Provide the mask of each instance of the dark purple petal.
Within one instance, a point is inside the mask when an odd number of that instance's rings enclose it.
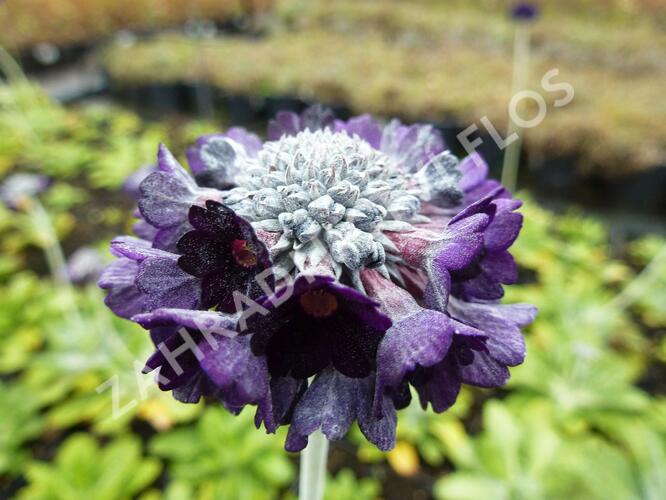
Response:
[[[357,392],[358,398],[358,418],[359,427],[366,439],[377,446],[382,451],[389,451],[394,448],[396,441],[397,418],[396,409],[394,403],[390,397],[385,396],[381,401],[377,412],[373,405],[373,400],[371,395],[374,393],[373,382],[371,378],[361,379],[361,383],[366,386]]]
[[[461,389],[462,383],[457,363],[452,362],[453,355],[432,368],[420,375],[424,381],[414,384],[420,399],[421,406],[426,409],[429,402],[434,412],[440,413],[445,411],[455,404]]]
[[[395,159],[403,170],[410,172],[414,172],[424,165],[431,159],[445,149],[444,142],[440,133],[431,125],[414,124],[410,126],[404,125],[398,120],[393,120],[384,127],[381,140],[380,149]]]
[[[253,158],[262,148],[262,141],[257,135],[241,127],[232,127],[226,131],[226,136],[242,146],[247,154]]]
[[[514,366],[523,362],[525,355],[525,341],[520,329],[534,321],[537,311],[534,306],[527,304],[516,304],[508,305],[472,303],[454,299],[449,303],[449,309],[453,317],[475,327],[488,337],[486,344],[489,352],[496,360],[509,366]]]
[[[201,347],[203,355],[200,366],[212,382],[216,385],[225,401],[233,406],[242,406],[246,404],[256,404],[264,398],[269,388],[269,377],[264,358],[254,356],[249,346],[249,338],[243,336],[232,338],[221,336],[215,336],[217,343],[202,342]]]
[[[302,130],[306,130],[315,131],[333,127],[335,119],[333,111],[329,108],[325,107],[320,104],[314,104],[305,109],[301,114],[300,118],[300,122]]]
[[[449,270],[453,271],[462,269],[471,263],[479,253],[483,247],[483,231],[487,227],[489,218],[483,214],[476,214],[449,225],[444,231],[442,240],[437,246],[436,251],[432,253],[432,258],[436,261],[438,266],[444,266]]]
[[[67,273],[71,282],[77,284],[82,284],[97,281],[105,267],[102,255],[95,249],[88,247],[82,247],[75,251],[69,258],[67,262]]]
[[[160,230],[159,230],[150,224],[141,217],[132,227],[134,234],[139,238],[145,240],[152,241],[156,236]],[[165,246],[155,245],[159,248],[169,248]]]
[[[149,175],[156,171],[156,167],[153,165],[142,167],[127,177],[122,186],[122,191],[134,200],[138,200],[141,196],[140,185]]]
[[[141,198],[138,203],[139,208],[144,219],[154,226],[160,228],[166,228],[178,225],[187,217],[187,213],[197,196],[197,186],[193,179],[183,168],[164,145],[160,145],[158,156],[158,170],[144,179],[140,186]]]
[[[477,188],[485,182],[486,182],[489,169],[487,164],[483,158],[479,153],[474,152],[462,160],[459,165],[459,169],[462,175],[458,186],[465,192],[469,192]]]
[[[451,344],[453,336],[453,324],[445,314],[432,310],[422,309],[421,311],[394,324],[387,332],[379,347],[377,355],[377,384],[375,401],[381,401],[386,387],[398,388],[407,373],[415,370],[417,366],[426,367],[434,365],[442,360],[446,354]]]
[[[196,142],[187,152],[187,158],[197,184],[203,187],[222,189],[228,189],[236,185],[236,179],[242,168],[244,159],[256,156],[262,145],[258,137],[242,128],[235,127],[223,134],[212,134],[200,137]]]
[[[277,140],[284,135],[295,135],[302,131],[308,130],[313,131],[322,130],[326,128],[333,128],[335,120],[333,112],[328,108],[324,107],[319,104],[315,104],[307,108],[299,115],[295,113],[287,111],[282,111],[277,113],[275,118],[269,121],[267,132],[268,139],[272,141]]]
[[[199,402],[203,396],[211,392],[210,385],[208,381],[204,375],[200,373],[196,373],[181,385],[172,389],[172,394],[175,399],[183,403],[190,404],[195,404]]]
[[[302,130],[300,117],[295,113],[287,111],[281,111],[276,114],[275,118],[269,121],[267,131],[268,140],[273,141],[277,140],[284,135],[295,135]]]
[[[358,379],[349,378],[334,370],[330,369],[320,374],[309,387],[295,408],[290,428],[288,433],[303,436],[308,436],[317,429],[321,429],[329,440],[340,440],[345,436],[356,415],[356,404],[358,385]],[[291,449],[288,451],[301,451]]]
[[[291,377],[272,377],[270,381],[270,392],[257,404],[257,411],[255,415],[255,424],[258,429],[263,421],[267,432],[274,433],[280,425],[289,424],[292,418],[294,409],[296,404],[307,388],[307,381],[295,379]]]
[[[335,370],[329,369],[319,375],[305,393],[296,406],[285,446],[288,451],[301,451],[306,445],[308,436],[319,428],[329,440],[338,440],[344,437],[354,420],[358,419],[361,430],[368,439],[383,450],[389,450],[395,445],[396,412],[389,398],[381,405],[383,418],[377,418],[372,411],[372,401],[374,389],[373,376],[360,379],[346,377]]]
[[[375,412],[380,410],[384,394],[388,393],[402,400],[399,393],[408,374],[420,367],[428,367],[439,363],[445,356],[451,344],[455,325],[446,314],[432,310],[423,309],[407,291],[384,278],[375,271],[366,270],[361,273],[361,278],[367,293],[379,302],[382,308],[389,316],[393,322],[379,346],[377,353],[377,382],[375,398]]]
[[[515,20],[521,22],[530,22],[536,19],[539,14],[539,10],[537,5],[532,3],[526,2],[519,2],[512,7],[510,11],[510,16]]]
[[[105,304],[117,315],[124,318],[130,318],[136,314],[143,312],[144,304],[144,299],[143,295],[135,283],[138,270],[138,265],[135,261],[125,258],[119,258],[107,266],[107,267],[102,273],[98,282],[98,287],[109,291],[105,299]]]
[[[235,331],[237,318],[236,316],[209,311],[169,308],[163,308],[147,313],[137,315],[131,319],[146,329],[154,329],[160,327],[175,325],[193,329],[213,332],[222,335],[230,335],[230,331]]]
[[[503,297],[504,293],[502,285],[514,283],[518,280],[518,269],[512,256],[506,251],[516,239],[522,226],[522,215],[513,211],[521,206],[521,201],[504,197],[503,191],[500,187],[481,200],[469,206],[451,221],[454,225],[470,218],[468,214],[482,210],[494,212],[492,219],[483,234],[483,242],[482,249],[468,266],[452,271],[452,284],[451,291],[454,295],[467,300],[497,300]]]
[[[234,296],[237,292],[251,299],[256,299],[265,293],[259,282],[261,276],[270,289],[273,285],[273,275],[265,276],[272,265],[268,249],[258,238],[249,222],[238,216],[229,207],[213,201],[206,201],[206,208],[192,206],[189,212],[190,223],[195,229],[185,234],[179,241],[177,247],[181,256],[177,263],[185,272],[202,279],[202,306],[206,308],[215,307],[226,312],[235,312],[235,303]]]
[[[155,257],[146,259],[140,263],[136,281],[137,287],[145,296],[145,310],[151,310],[168,307],[168,308],[198,309],[201,298],[201,281],[179,269],[176,259],[169,257]]]
[[[513,212],[523,204],[520,200],[501,198],[492,201],[496,208],[496,212],[492,222],[488,227],[484,234],[484,244],[486,249],[490,252],[496,252],[508,249],[514,242],[517,238],[522,227],[523,219],[522,213]]]
[[[457,280],[457,276],[453,274],[453,283],[451,289],[451,293],[455,296],[467,299],[486,300],[500,300],[504,295],[504,290],[500,283],[493,277],[485,273],[481,272],[475,276],[471,277],[459,282]]]
[[[371,116],[366,114],[350,118],[347,122],[339,121],[336,122],[336,132],[345,132],[352,137],[356,135],[370,144],[374,149],[380,149],[382,134],[382,129],[378,122]]]
[[[151,329],[151,335],[158,348],[148,360],[144,369],[145,374],[159,368],[158,386],[163,390],[171,390],[180,389],[183,394],[174,396],[195,403],[201,395],[214,395],[224,400],[224,392],[206,377],[202,378],[204,373],[201,369],[200,360],[204,358],[208,345],[220,345],[227,337],[236,335],[236,317],[208,311],[199,311],[183,309],[159,309],[150,313],[136,315],[132,319],[147,329]],[[164,352],[171,353],[175,361],[168,359]],[[230,406],[236,406],[237,401],[230,401]],[[233,393],[234,398],[239,393]]]
[[[428,280],[423,293],[424,304],[429,308],[439,311],[446,311],[451,287],[451,277],[445,263],[441,263],[437,257],[426,263],[425,269]]]
[[[513,284],[517,282],[518,278],[518,271],[517,266],[513,257],[508,251],[500,251],[493,253],[486,253],[484,257],[480,262],[479,265],[484,274],[494,277],[496,281],[505,284]]]
[[[172,257],[177,258],[176,255],[157,248],[153,248],[150,242],[145,240],[130,236],[121,236],[114,238],[111,242],[111,250],[114,255],[126,257],[132,260],[139,262],[151,257]]]
[[[486,388],[494,388],[503,386],[509,380],[510,374],[507,366],[499,362],[488,352],[473,350],[473,359],[470,364],[464,365],[460,368],[461,378],[464,383]]]
[[[179,224],[172,227],[160,229],[156,232],[153,238],[153,246],[156,248],[165,250],[171,252],[175,252],[177,249],[177,244],[180,238],[189,231],[192,230],[188,220],[186,219]]]
[[[307,378],[320,372],[330,364],[342,373],[353,378],[365,377],[374,369],[377,346],[391,322],[378,308],[376,303],[360,292],[335,282],[333,278],[326,276],[300,276],[296,279],[291,295],[287,297],[283,288],[273,296],[259,301],[270,312],[265,316],[255,315],[248,319],[248,334],[252,334],[252,345],[256,355],[267,355],[269,370],[273,376],[292,376],[296,378]],[[279,296],[287,299],[280,302]]]

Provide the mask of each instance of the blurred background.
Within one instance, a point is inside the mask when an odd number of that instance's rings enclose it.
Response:
[[[521,284],[509,287],[506,300],[536,303],[540,317],[527,331],[528,357],[503,390],[466,390],[453,410],[439,416],[412,406],[399,416],[398,445],[385,455],[361,440],[357,430],[331,448],[326,499],[666,499],[666,14],[664,0],[542,0],[534,20],[511,18],[509,0],[418,0],[8,0],[0,4],[0,191],[4,204],[0,209],[0,498],[59,499],[295,499],[298,458],[282,450],[284,435],[268,436],[254,429],[250,410],[234,418],[220,408],[179,404],[152,386],[152,376],[137,375],[137,364],[152,348],[146,332],[108,312],[94,283],[108,255],[108,240],[131,229],[136,180],[154,161],[159,141],[180,153],[200,135],[240,124],[263,133],[267,120],[281,109],[297,111],[316,101],[332,107],[341,119],[360,113],[435,123],[454,152],[464,154],[456,135],[474,123],[493,176],[500,178],[504,155],[480,120],[485,117],[506,137],[509,104],[517,79],[542,96],[549,109],[541,124],[520,133],[518,196],[524,199],[525,228],[513,251],[521,267]],[[572,103],[555,108],[562,93],[544,91],[541,78],[551,68],[576,91]],[[114,393],[121,417],[112,419]],[[527,102],[526,118],[539,111]]]

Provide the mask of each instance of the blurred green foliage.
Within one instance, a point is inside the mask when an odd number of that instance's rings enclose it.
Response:
[[[28,466],[25,473],[30,483],[29,487],[22,490],[20,498],[29,499],[38,499],[87,500],[91,498],[102,500],[111,500],[121,498],[131,498],[156,479],[161,469],[159,460],[142,457],[140,441],[132,437],[123,437],[101,448],[93,437],[85,434],[76,434],[69,437],[62,445],[52,463],[34,462]]]
[[[524,231],[513,250],[521,266],[522,284],[508,288],[507,301],[528,301],[540,306],[540,316],[527,332],[528,354],[525,364],[514,369],[509,387],[498,391],[464,390],[456,407],[441,416],[420,409],[416,402],[399,416],[398,447],[388,454],[379,453],[353,432],[344,444],[332,446],[334,454],[343,450],[349,460],[329,479],[326,500],[395,498],[394,483],[412,491],[428,485],[436,499],[588,499],[662,499],[666,490],[666,388],[661,378],[666,358],[664,299],[666,292],[665,239],[651,235],[612,253],[605,226],[577,212],[555,216],[526,197]],[[142,328],[113,317],[102,304],[102,293],[93,285],[78,287],[71,294],[53,285],[39,252],[45,241],[41,228],[24,215],[0,210],[0,492],[27,498],[249,499],[294,498],[297,460],[282,450],[283,434],[268,436],[254,428],[249,409],[235,417],[216,406],[182,405],[154,387],[150,377],[138,374],[152,345]],[[113,194],[126,174],[152,159],[157,142],[166,138],[181,146],[212,126],[198,121],[173,127],[144,123],[132,113],[113,107],[66,109],[47,100],[32,87],[0,88],[0,162],[2,173],[19,170],[46,173],[57,182],[41,199],[65,244],[88,223],[94,243],[105,248],[109,231],[129,227],[130,201]],[[80,213],[99,209],[105,214],[95,226]],[[122,415],[112,419],[115,388]],[[72,300],[80,313],[71,315]]]

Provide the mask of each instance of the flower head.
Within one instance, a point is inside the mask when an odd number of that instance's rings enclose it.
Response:
[[[67,274],[71,282],[77,284],[83,284],[97,281],[104,269],[104,261],[102,255],[98,251],[93,248],[87,247],[81,247],[74,252],[69,258],[66,265]]]
[[[534,20],[538,17],[539,13],[538,6],[532,3],[528,2],[518,2],[511,8],[510,13],[511,17],[515,20],[521,22],[530,22]]]
[[[19,211],[29,206],[31,198],[46,190],[52,181],[47,177],[39,175],[22,173],[18,173],[7,177],[0,186],[0,199],[9,210]]]
[[[523,362],[524,343],[520,329],[535,317],[532,305],[499,305],[504,286],[517,280],[516,266],[508,250],[521,229],[520,204],[497,182],[487,178],[488,167],[477,153],[461,161],[446,150],[440,133],[430,125],[406,125],[396,120],[382,124],[366,114],[343,122],[318,105],[299,115],[282,111],[269,125],[267,143],[241,128],[203,137],[186,153],[192,172],[185,170],[164,146],[160,147],[157,168],[140,184],[137,237],[122,237],[112,241],[112,251],[118,258],[100,277],[100,286],[109,290],[106,303],[120,316],[130,317],[149,330],[157,348],[145,371],[159,370],[158,385],[183,401],[217,400],[234,413],[247,404],[257,406],[256,423],[270,432],[288,424],[287,450],[302,450],[312,432],[319,429],[330,439],[341,439],[355,420],[368,440],[385,451],[395,444],[396,411],[410,403],[412,386],[423,404],[442,412],[453,404],[463,383],[492,388],[507,382],[510,367]]]

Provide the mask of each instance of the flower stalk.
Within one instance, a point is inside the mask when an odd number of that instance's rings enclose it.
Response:
[[[512,85],[512,97],[524,89],[527,83],[530,54],[530,37],[531,25],[521,23],[516,28],[514,40],[514,51]],[[517,133],[517,139],[506,146],[503,165],[501,182],[509,191],[514,192],[516,188],[520,158],[520,153],[522,146],[522,130],[514,121],[510,115],[507,128],[507,138]],[[519,112],[520,108],[515,111]]]
[[[52,278],[65,298],[64,312],[66,317],[80,327],[83,323],[77,304],[73,288],[68,275],[66,261],[55,229],[48,214],[43,206],[37,198],[32,198],[28,204],[28,215],[41,238],[41,245]]]
[[[299,500],[321,500],[323,497],[326,475],[326,471],[329,443],[324,434],[320,431],[316,431],[310,435],[307,447],[301,452],[299,486]]]

